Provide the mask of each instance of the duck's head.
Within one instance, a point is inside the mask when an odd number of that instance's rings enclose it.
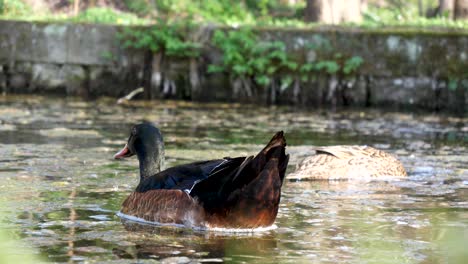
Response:
[[[127,143],[122,150],[121,150],[114,155],[115,160],[130,157],[136,154],[138,158],[140,166],[140,175],[141,179],[151,176],[164,169],[163,167],[164,163],[164,145],[161,133],[159,129],[151,123],[147,123],[145,122],[132,127]]]

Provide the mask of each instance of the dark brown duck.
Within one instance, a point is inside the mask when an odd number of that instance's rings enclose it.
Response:
[[[286,142],[282,132],[276,133],[266,147],[255,156],[246,157],[228,158],[198,162],[177,166],[159,172],[162,166],[164,152],[163,141],[160,131],[154,125],[146,123],[133,126],[127,145],[113,157],[119,159],[137,155],[140,168],[140,181],[137,187],[123,203],[121,213],[148,221],[161,223],[180,224],[192,227],[211,228],[255,228],[271,226],[274,222],[277,214],[285,172],[289,158],[285,153]]]

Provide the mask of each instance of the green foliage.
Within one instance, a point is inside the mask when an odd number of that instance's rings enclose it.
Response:
[[[114,24],[122,24],[126,25],[133,24],[133,25],[138,24],[144,24],[146,21],[137,17],[136,15],[129,13],[119,12],[109,8],[89,8],[72,19],[72,21],[79,22],[95,23]]]
[[[286,50],[286,45],[280,41],[259,41],[258,38],[251,29],[246,28],[242,28],[238,30],[231,30],[226,32],[219,30],[215,32],[212,41],[223,53],[223,60],[221,65],[209,65],[208,72],[223,72],[230,73],[234,78],[251,79],[257,84],[261,86],[266,86],[270,84],[274,76],[281,76],[281,90],[286,88],[297,78],[302,81],[306,81],[318,75],[322,74],[337,75],[342,76],[354,74],[364,62],[361,56],[346,56],[338,52],[334,52],[333,46],[328,39],[324,38],[319,35],[314,36],[311,42],[303,44],[305,52],[314,52],[318,58],[308,61],[306,56],[298,56],[294,59]]]
[[[112,52],[108,51],[105,51],[101,53],[101,57],[108,60],[113,60],[114,58],[114,54]]]
[[[20,16],[28,14],[32,11],[31,10],[28,5],[26,5],[23,1],[19,0],[0,0],[0,15],[5,15],[9,17]]]
[[[315,35],[312,37],[312,41],[305,44],[305,48],[309,50],[323,50],[328,52],[332,50],[332,45],[330,41],[326,38],[325,38],[320,35]]]
[[[311,27],[315,24],[303,22],[306,1],[262,0],[246,0],[242,1],[222,0],[157,0],[153,1],[143,0],[123,0],[124,6],[117,4],[113,4],[128,10],[130,12],[124,12],[108,8],[90,8],[75,18],[66,13],[53,13],[47,8],[39,12],[30,8],[26,0],[0,0],[0,17],[10,19],[52,21],[71,21],[93,23],[103,23],[131,25],[151,24],[159,17],[168,20],[192,17],[198,23],[211,23],[234,26],[248,25],[253,26],[298,27]],[[429,28],[435,26],[462,28],[468,28],[468,20],[453,20],[444,15],[434,18],[426,18],[418,14],[417,1],[384,1],[386,5],[376,4],[371,1],[363,15],[364,19],[358,26],[375,28],[384,25]],[[437,6],[435,0],[429,3],[425,0],[425,8]],[[86,5],[91,1],[80,1]],[[73,1],[69,0],[67,4],[71,5]],[[46,3],[51,1],[40,0]],[[107,1],[108,4],[113,1]]]
[[[296,17],[296,9],[305,7],[303,3],[299,1],[298,3],[294,4],[285,3],[285,1],[279,0],[247,0],[243,1],[221,0],[200,0],[196,1],[188,0],[158,0],[157,3],[157,9],[167,17],[193,16],[198,21],[234,26],[243,25],[261,25],[277,23],[279,24],[286,23],[290,25],[298,23],[302,23],[302,16]]]
[[[452,79],[454,78],[450,79],[449,78],[448,85],[449,90],[454,91],[458,88],[458,79]]]
[[[268,3],[271,1],[267,0],[259,0],[258,2],[257,0],[257,5],[260,10],[261,15],[265,16],[267,15],[269,10],[268,9]]]
[[[306,64],[301,65],[299,69],[300,73],[307,73],[311,72],[316,69],[316,65],[312,63],[304,63]]]
[[[251,30],[246,28],[235,31],[230,31],[226,33],[220,30],[215,31],[213,37],[212,41],[214,45],[221,49],[223,53],[223,65],[210,66],[212,73],[214,69],[218,69],[218,71],[233,71],[234,75],[252,74],[254,70],[247,67],[247,61],[251,55],[253,48],[256,44],[257,38]]]
[[[220,65],[210,64],[209,66],[208,64],[207,72],[210,73],[216,73],[223,72],[225,69],[226,68]]]
[[[340,74],[345,75],[349,75],[356,72],[359,67],[363,64],[364,60],[359,56],[354,56],[347,58],[340,53],[334,53],[334,60],[324,59],[326,60],[321,60],[317,62],[314,69],[320,72],[320,71],[332,75]]]
[[[429,18],[419,15],[416,1],[388,1],[392,4],[387,7],[369,5],[368,9],[363,12],[363,22],[359,25],[367,27],[381,27],[382,25],[391,26],[421,27],[431,27],[435,26],[444,27],[468,28],[468,20],[455,20],[449,19],[447,14],[437,17]],[[435,7],[437,5],[436,1],[429,6]]]
[[[359,56],[353,56],[349,57],[339,52],[335,52],[333,45],[328,39],[323,37],[320,35],[314,35],[311,41],[303,45],[306,53],[314,52],[315,56],[311,61],[305,59],[298,61],[298,70],[296,74],[302,81],[306,81],[312,78],[313,79],[315,75],[325,73],[331,75],[350,75],[356,73],[358,69],[364,62],[363,58]]]
[[[209,72],[228,72],[232,74],[234,78],[252,78],[259,85],[266,86],[270,83],[273,76],[278,73],[283,71],[293,71],[297,69],[297,63],[290,60],[286,51],[286,47],[284,43],[280,41],[258,41],[258,38],[253,31],[247,28],[243,28],[238,30],[232,30],[226,33],[220,30],[215,32],[212,40],[214,45],[221,49],[223,53],[223,61],[221,65],[209,65]]]
[[[161,19],[154,26],[137,29],[133,28],[125,28],[122,34],[119,34],[119,38],[122,42],[124,47],[129,48],[144,49],[148,49],[155,53],[161,52],[168,56],[177,57],[195,57],[199,55],[201,46],[200,44],[187,39],[188,31],[191,26],[191,24],[185,21],[183,22],[179,22],[169,23]]]
[[[345,61],[344,64],[343,68],[343,72],[348,75],[349,74],[356,71],[363,63],[365,61],[359,56],[353,56]]]
[[[249,10],[246,7],[241,1],[221,0],[214,1],[212,0],[200,0],[196,1],[188,0],[158,0],[156,9],[164,14],[164,16],[168,18],[179,17],[194,17],[196,21],[213,22],[222,24],[233,25],[245,23],[251,24],[255,23],[256,16]]]
[[[316,67],[315,65],[316,70],[321,71],[323,71],[329,74],[335,74],[340,70],[340,66],[336,61],[330,60],[325,60],[317,62]]]
[[[75,16],[71,16],[66,14],[54,13],[50,13],[47,8],[39,11],[31,9],[28,4],[22,0],[0,0],[0,18],[33,21],[68,21],[80,23],[96,23],[128,25],[136,25],[147,24],[151,21],[147,19],[138,17],[135,13],[123,12],[110,8],[89,8]]]
[[[146,15],[150,12],[151,8],[146,0],[124,0],[125,5],[127,6],[129,10],[137,14]]]

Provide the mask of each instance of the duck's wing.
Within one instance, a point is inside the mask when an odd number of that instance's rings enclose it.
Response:
[[[180,165],[169,168],[156,174],[146,179],[139,184],[136,189],[137,192],[143,192],[156,189],[177,189],[182,190],[191,188],[195,182],[202,180],[208,177],[214,170],[218,170],[231,163],[229,158],[223,159],[203,161]]]
[[[222,201],[226,199],[224,190],[227,185],[231,184],[235,176],[247,166],[249,165],[253,158],[253,156],[248,157],[240,157],[232,160],[240,163],[231,162],[231,166],[228,166],[228,164],[224,164],[215,170],[205,179],[194,183],[189,193],[192,197],[196,197],[199,201],[205,205],[205,207],[213,207],[217,205]]]
[[[361,157],[365,157],[376,156],[384,152],[371,147],[366,146],[352,145],[339,145],[335,146],[315,147],[316,155],[331,155],[335,157],[340,159],[345,160]]]
[[[267,226],[272,224],[276,216],[279,202],[282,183],[289,158],[285,153],[286,142],[282,132],[278,132],[272,139],[267,146],[254,157],[253,156],[243,159],[241,164],[236,167],[231,167],[223,171],[215,172],[205,179],[195,184],[190,192],[191,196],[197,199],[204,208],[206,213],[213,217],[211,222],[216,223],[220,226],[245,226],[250,227]]]
[[[304,159],[296,166],[296,170],[288,175],[289,180],[322,180],[334,179],[339,180],[348,178],[350,172],[355,173],[361,173],[359,166],[369,159],[370,153],[366,148],[366,146],[327,146],[325,147],[317,147],[313,149],[316,153]],[[362,172],[367,174],[367,171]]]
[[[236,166],[224,166],[223,170],[215,170],[205,179],[196,183],[191,190],[191,195],[201,198],[202,200],[214,197],[217,199],[235,189],[242,187],[250,182],[259,175],[269,160],[273,158],[279,158],[272,156],[276,149],[282,149],[284,157],[286,143],[282,131],[275,134],[268,144],[255,156],[236,158],[236,161],[241,162]],[[280,180],[282,183],[284,176],[284,172],[286,168],[289,157],[288,155],[286,160],[281,163],[285,167],[281,169]]]
[[[359,168],[370,170],[375,170],[374,174],[377,175],[386,173],[386,171],[390,172],[390,168],[397,166],[402,166],[399,160],[392,155],[386,152],[369,146],[350,145],[348,146],[340,146],[320,147],[315,149],[316,151],[317,160],[331,160],[329,156],[331,155],[336,158],[334,161],[339,167],[340,164],[347,166],[352,166]],[[398,173],[399,176],[402,173]]]

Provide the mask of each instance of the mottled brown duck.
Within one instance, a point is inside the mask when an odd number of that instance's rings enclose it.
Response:
[[[177,166],[161,171],[164,153],[163,140],[159,129],[149,123],[143,123],[133,127],[126,146],[113,157],[117,159],[129,157],[136,155],[139,161],[140,173],[140,181],[137,187],[122,204],[120,215],[124,217],[164,224],[177,224],[197,228],[237,228],[248,229],[268,227],[274,223],[278,210],[282,185],[289,158],[285,153],[286,142],[282,132],[276,133],[268,144],[255,156],[218,159],[198,162]]]
[[[332,146],[315,148],[315,154],[306,158],[296,166],[296,170],[288,175],[288,179],[293,181],[302,180],[342,180],[365,179],[392,178],[398,178],[407,176],[406,171],[401,162],[396,157],[381,150],[366,146],[358,146],[353,145],[349,146]]]

